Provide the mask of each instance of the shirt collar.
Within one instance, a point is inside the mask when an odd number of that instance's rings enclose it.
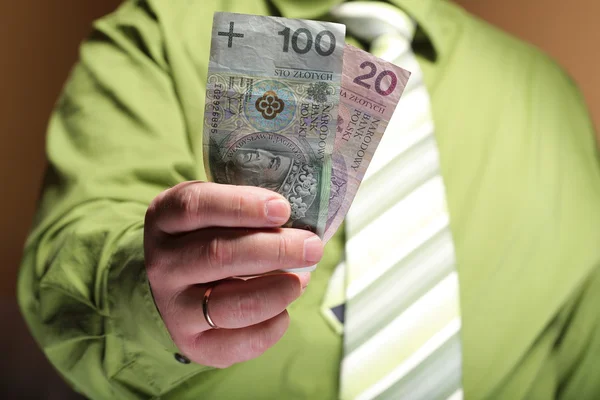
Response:
[[[421,38],[429,42],[437,55],[444,52],[445,42],[448,37],[444,32],[445,28],[440,22],[437,16],[437,4],[440,0],[389,0],[390,3],[400,8],[416,21],[419,29],[422,34]],[[284,17],[290,18],[313,19],[322,19],[334,5],[342,3],[344,0],[270,0]]]

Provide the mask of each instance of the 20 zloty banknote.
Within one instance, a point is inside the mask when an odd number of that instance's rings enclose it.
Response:
[[[329,215],[323,240],[328,241],[339,228],[351,205],[379,143],[402,95],[410,76],[410,72],[350,45],[345,46],[340,105],[338,114],[337,131],[332,159],[332,173],[330,187]]]

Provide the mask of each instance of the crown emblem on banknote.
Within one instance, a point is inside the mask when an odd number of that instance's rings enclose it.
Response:
[[[274,119],[277,115],[283,111],[285,107],[285,102],[278,97],[276,92],[269,90],[256,100],[255,105],[256,108],[261,114],[264,119],[270,120]]]
[[[333,93],[327,93],[330,91],[330,87],[327,83],[323,82],[310,83],[308,90],[307,91],[308,97],[312,99],[315,103],[325,103],[327,100],[327,95]]]
[[[312,166],[295,161],[290,169],[287,177],[282,186],[280,191],[290,203],[291,209],[291,219],[294,220],[304,218],[307,210],[313,202],[317,192],[317,181],[315,172]]]

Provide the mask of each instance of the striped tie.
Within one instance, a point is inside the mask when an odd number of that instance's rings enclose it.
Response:
[[[371,53],[412,72],[409,83],[373,159],[346,219],[346,243],[345,274],[338,270],[333,281],[345,275],[344,357],[342,365],[340,398],[345,399],[418,399],[429,400],[462,399],[459,291],[454,251],[438,154],[428,93],[423,82],[423,76],[410,44],[416,30],[415,23],[403,12],[392,5],[376,2],[349,2],[332,9],[332,17],[347,25],[348,33],[371,44]]]

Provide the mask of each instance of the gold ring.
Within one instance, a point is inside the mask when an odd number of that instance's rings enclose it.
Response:
[[[203,312],[205,319],[209,326],[213,329],[219,329],[217,325],[215,324],[209,314],[208,307],[209,299],[211,294],[214,287],[215,286],[210,286],[205,292],[203,298]]]

